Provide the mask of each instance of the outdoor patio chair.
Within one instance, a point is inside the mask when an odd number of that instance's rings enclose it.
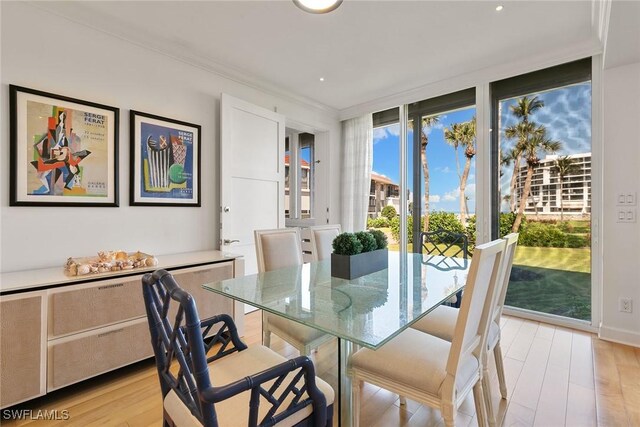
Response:
[[[466,234],[453,232],[442,229],[438,229],[430,232],[424,232],[420,233],[421,251],[423,255],[423,263],[444,271],[455,270],[465,270],[468,265],[468,238]],[[460,291],[444,304],[459,308],[461,303],[462,291]]]

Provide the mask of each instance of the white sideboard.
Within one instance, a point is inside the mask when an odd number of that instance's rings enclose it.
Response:
[[[69,277],[64,274],[63,267],[33,270],[0,274],[0,409],[46,394],[51,391],[153,356],[142,295],[141,280],[143,274],[160,268],[170,271],[181,286],[194,296],[200,317],[204,318],[223,313],[229,314],[234,318],[241,336],[243,331],[243,307],[229,299],[203,290],[202,284],[244,275],[244,260],[235,255],[216,250],[158,256],[158,266],[124,272]]]

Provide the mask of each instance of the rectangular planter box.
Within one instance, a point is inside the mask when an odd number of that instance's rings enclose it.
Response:
[[[346,279],[352,279],[384,269],[388,267],[388,249],[380,249],[373,251],[350,256],[344,255],[331,254],[331,276]]]

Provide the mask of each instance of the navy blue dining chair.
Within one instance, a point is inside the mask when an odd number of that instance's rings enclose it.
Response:
[[[334,391],[328,384],[316,377],[313,363],[308,357],[302,356],[289,360],[261,345],[249,347],[241,341],[234,323],[229,315],[223,314],[201,321],[193,297],[181,288],[168,271],[158,270],[152,274],[146,273],[142,279],[142,287],[163,400],[164,426],[204,426],[208,427],[246,425],[251,427],[283,425],[292,426],[332,426]],[[170,313],[177,313],[170,319]]]

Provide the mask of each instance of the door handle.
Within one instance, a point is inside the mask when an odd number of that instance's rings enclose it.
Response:
[[[223,242],[226,245],[228,245],[235,242],[240,242],[239,240],[235,239],[232,240],[228,239],[224,239]]]

